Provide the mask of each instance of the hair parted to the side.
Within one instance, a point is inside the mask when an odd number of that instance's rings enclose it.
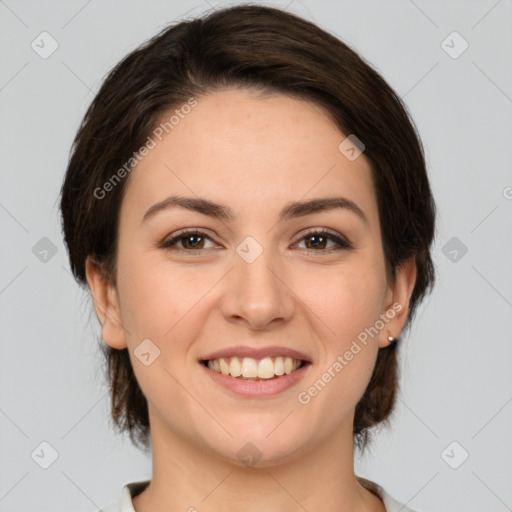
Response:
[[[61,193],[62,226],[72,271],[77,281],[86,287],[85,262],[88,255],[97,262],[109,282],[116,285],[117,229],[120,206],[129,176],[119,182],[100,200],[95,193],[145,142],[148,136],[166,112],[214,91],[230,88],[240,88],[269,93],[288,94],[321,107],[345,136],[355,134],[365,145],[364,154],[371,164],[380,218],[383,249],[389,279],[394,281],[398,267],[409,257],[415,256],[417,275],[406,324],[408,328],[420,302],[434,285],[434,270],[430,250],[435,232],[435,205],[428,180],[422,143],[405,105],[380,75],[342,41],[304,19],[276,8],[256,5],[244,5],[218,10],[203,17],[170,26],[129,54],[110,72],[86,113],[74,141]],[[136,380],[126,348],[118,351],[101,342],[111,394],[112,418],[119,430],[128,432],[134,445],[147,448],[150,442],[147,402]],[[354,432],[356,445],[363,449],[368,441],[369,428],[387,419],[393,408],[397,386],[397,341],[379,351],[374,372],[367,388],[355,411]]]

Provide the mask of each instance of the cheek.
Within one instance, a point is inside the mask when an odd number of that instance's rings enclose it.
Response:
[[[328,272],[316,273],[315,278],[317,284],[313,287],[304,283],[303,292],[308,294],[307,305],[321,321],[317,323],[322,344],[321,361],[313,379],[308,385],[312,396],[323,395],[316,402],[320,408],[326,407],[338,411],[334,422],[354,407],[366,389],[374,367],[378,351],[377,334],[374,327],[380,316],[386,285],[385,276],[379,262],[370,262],[361,258],[344,267],[332,268]]]
[[[314,273],[310,272],[307,280],[300,278],[301,284],[297,289],[302,289],[301,295],[307,300],[303,300],[315,314],[324,322],[326,338],[338,345],[342,346],[355,337],[363,330],[375,324],[381,311],[386,289],[386,281],[383,272],[378,264],[365,264],[361,261]]]
[[[172,335],[174,331],[179,330],[182,321],[201,297],[201,291],[204,287],[199,280],[198,273],[184,272],[171,268],[167,262],[143,254],[132,254],[119,261],[118,271],[120,294],[123,300],[122,307],[123,322],[132,337],[146,337],[162,343]]]

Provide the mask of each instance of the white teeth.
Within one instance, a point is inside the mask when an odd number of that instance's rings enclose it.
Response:
[[[220,358],[219,361],[220,369],[222,374],[227,375],[229,375],[230,371],[230,368],[226,362],[224,358]]]
[[[230,369],[230,375],[233,377],[239,377],[242,373],[241,365],[239,360],[237,359],[239,358],[231,358],[229,369]]]
[[[247,357],[243,359],[242,364],[242,376],[246,378],[254,378],[258,376],[257,362],[255,359],[249,358],[247,358]]]
[[[289,357],[278,356],[274,358],[268,357],[258,360],[248,357],[244,357],[241,362],[238,357],[231,357],[228,364],[225,357],[207,361],[207,367],[213,371],[234,377],[249,379],[270,379],[276,376],[281,376],[285,374],[289,374],[300,367],[302,361]]]
[[[284,370],[286,374],[290,374],[292,372],[293,368],[293,362],[291,358],[287,357],[286,357],[284,361]]]
[[[284,364],[283,357],[280,356],[276,358],[274,366],[274,371],[275,375],[282,376],[284,373]]]
[[[259,378],[268,379],[274,377],[275,373],[274,372],[274,364],[269,356],[259,361],[258,366],[258,370],[257,375]]]

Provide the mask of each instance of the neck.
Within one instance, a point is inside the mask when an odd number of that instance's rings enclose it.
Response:
[[[340,432],[334,432],[327,442],[309,448],[278,462],[262,460],[253,467],[244,467],[213,452],[205,453],[205,447],[196,445],[169,433],[162,425],[150,417],[152,437],[153,465],[153,475],[150,485],[132,501],[136,512],[156,512],[172,510],[194,511],[253,512],[301,512],[321,509],[327,512],[386,512],[379,498],[367,490],[358,482],[353,470],[353,440],[351,423]]]

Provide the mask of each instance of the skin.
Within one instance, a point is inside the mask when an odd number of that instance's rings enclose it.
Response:
[[[382,501],[359,484],[354,473],[352,428],[355,408],[369,381],[379,349],[388,345],[388,335],[398,336],[404,325],[416,275],[414,258],[405,262],[392,285],[386,278],[376,198],[365,153],[351,162],[337,148],[345,137],[318,106],[279,94],[262,99],[245,90],[225,90],[198,98],[198,104],[131,172],[120,212],[117,287],[109,286],[92,260],[87,259],[87,277],[106,344],[117,349],[128,348],[136,377],[148,401],[153,453],[153,477],[148,489],[133,499],[136,512],[179,510],[269,512],[313,510],[336,511],[385,511]],[[199,356],[242,343],[255,347],[278,345],[295,348],[307,354],[313,362],[302,382],[274,397],[255,399],[236,396],[216,385],[198,364]],[[312,385],[347,350],[360,332],[371,326],[396,303],[404,307],[306,406],[298,402],[297,394]],[[230,221],[216,219],[188,210],[174,207],[141,223],[145,211],[172,194],[206,198],[230,207],[236,216]],[[353,201],[366,213],[367,224],[349,209],[335,209],[279,222],[277,212],[289,202],[341,195]],[[349,239],[354,249],[322,252],[336,246],[333,241],[316,248],[311,237],[303,237],[310,228],[327,228]],[[183,228],[198,228],[207,235],[199,255],[190,238],[181,239],[173,249],[158,246]],[[262,255],[249,265],[234,250],[249,235],[263,247]],[[132,352],[147,337],[162,351],[150,366],[143,365]],[[236,454],[249,441],[262,453],[259,463],[247,468]]]

